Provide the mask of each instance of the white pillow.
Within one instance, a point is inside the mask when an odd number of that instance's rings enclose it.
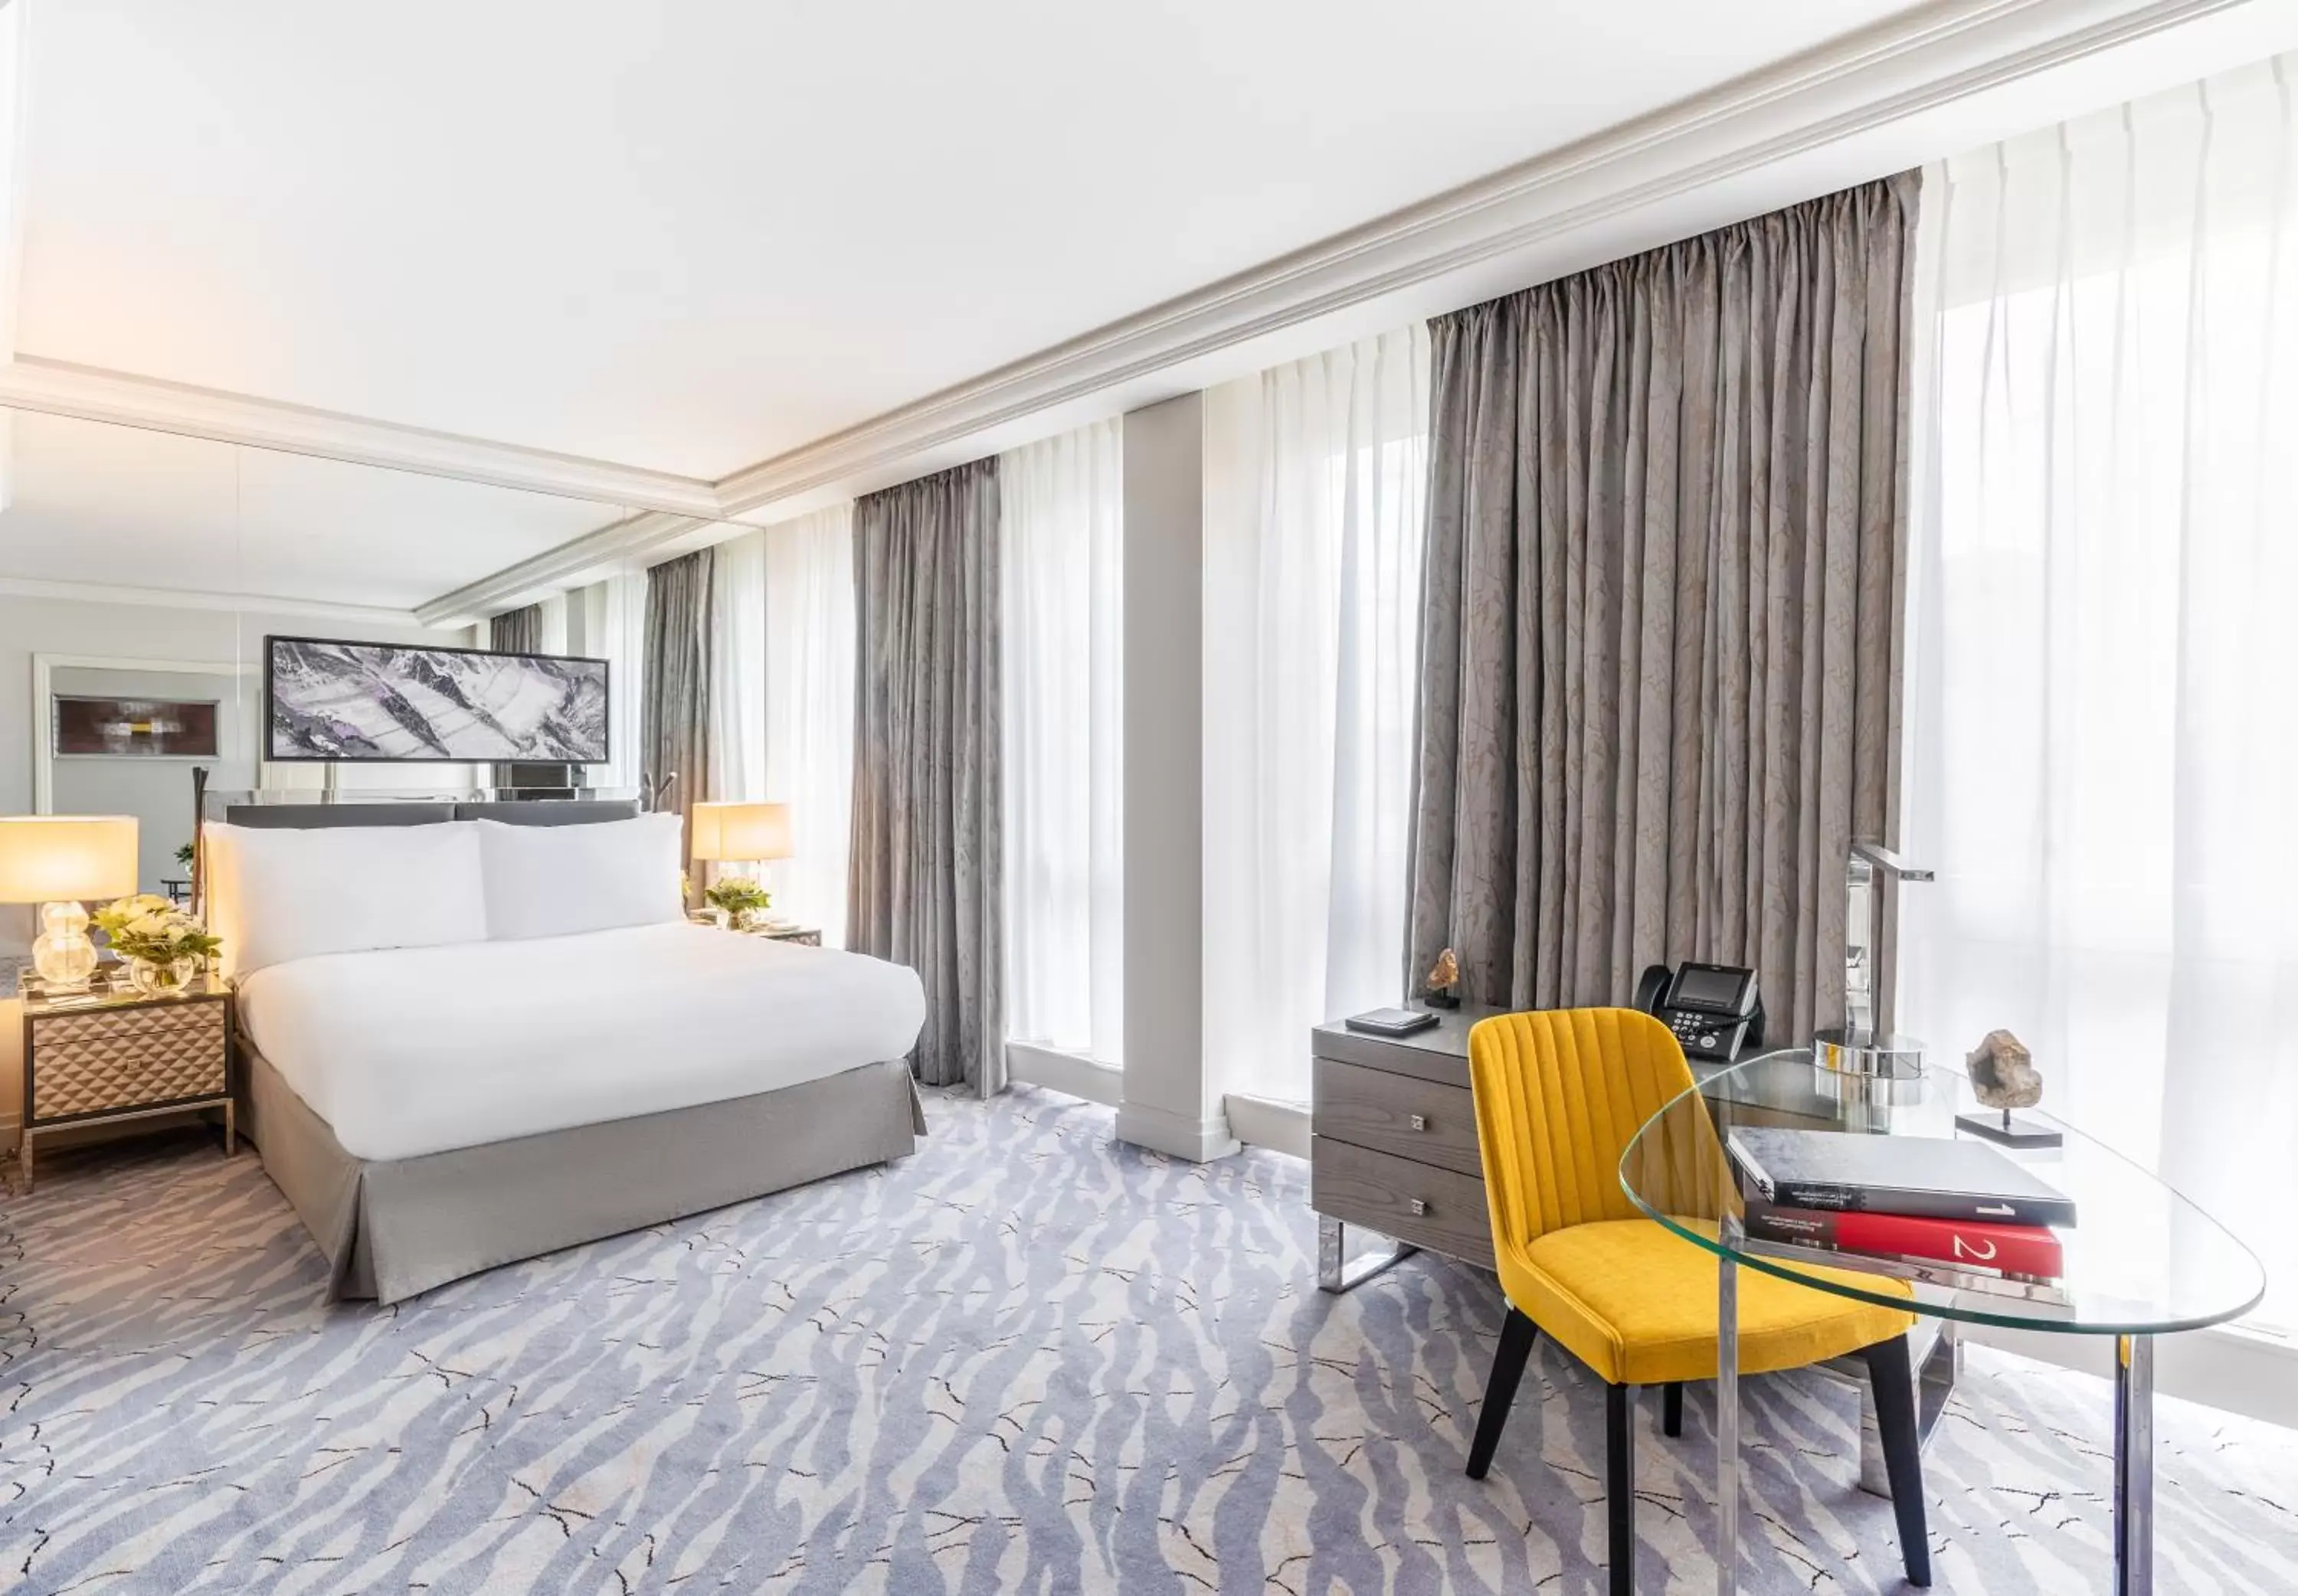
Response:
[[[529,826],[479,819],[488,935],[494,939],[523,939],[683,920],[684,909],[678,887],[682,865],[682,826],[679,815],[666,812],[603,823]]]
[[[209,927],[223,939],[219,961],[227,973],[241,976],[267,966],[322,955],[482,941],[487,930],[480,839],[472,823],[445,822],[402,826],[280,829],[212,824],[204,827]]]

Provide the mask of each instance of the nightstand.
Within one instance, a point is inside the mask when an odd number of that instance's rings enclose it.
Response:
[[[1352,1288],[1419,1247],[1490,1270],[1495,1267],[1467,1058],[1467,1032],[1477,1021],[1502,1011],[1465,1006],[1436,1013],[1437,1024],[1403,1038],[1352,1032],[1339,1020],[1314,1029],[1310,1204],[1318,1216],[1318,1278],[1324,1290],[1337,1292]],[[1389,1244],[1368,1257],[1351,1257],[1347,1232],[1352,1227],[1368,1230]]]
[[[821,931],[817,929],[792,925],[780,928],[756,927],[746,933],[790,944],[816,947],[821,947]]]
[[[177,996],[150,998],[123,985],[70,995],[50,994],[27,972],[18,982],[23,1017],[23,1112],[19,1161],[25,1191],[33,1187],[35,1139],[69,1127],[109,1124],[194,1110],[222,1109],[226,1156],[236,1152],[236,1115],[232,1100],[231,985],[219,978],[201,978]]]

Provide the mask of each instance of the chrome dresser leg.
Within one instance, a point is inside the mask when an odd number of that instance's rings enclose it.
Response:
[[[1319,1213],[1318,1236],[1318,1287],[1331,1294],[1347,1291],[1378,1274],[1418,1249],[1409,1244],[1382,1238],[1387,1245],[1352,1260],[1348,1257],[1345,1221]]]

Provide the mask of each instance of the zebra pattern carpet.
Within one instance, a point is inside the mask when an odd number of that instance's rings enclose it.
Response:
[[[932,1136],[904,1162],[495,1272],[390,1309],[322,1302],[323,1264],[254,1158],[179,1137],[45,1158],[37,1193],[12,1203],[0,1378],[0,1587],[31,1592],[1559,1592],[1604,1590],[1603,1400],[1595,1381],[1544,1343],[1488,1482],[1461,1471],[1501,1312],[1491,1279],[1424,1256],[1343,1297],[1317,1292],[1303,1165],[1261,1151],[1200,1168],[1113,1145],[1109,1111],[1021,1088],[991,1103],[930,1093]],[[1927,1461],[1937,1590],[1959,1592],[2094,1592],[2107,1579],[2108,1393],[2102,1383],[1977,1350]],[[1856,1391],[1814,1375],[1748,1383],[1745,1592],[1838,1592],[1901,1589],[1889,1507],[1853,1484]],[[2298,1436],[2164,1402],[2160,1474],[2161,1590],[2275,1592],[2298,1591]],[[1648,1402],[1639,1435],[1639,1590],[1712,1592],[1712,1428],[1695,1392],[1681,1440],[1663,1438]]]

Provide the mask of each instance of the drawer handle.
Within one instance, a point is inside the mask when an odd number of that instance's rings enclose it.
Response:
[[[1409,1201],[1410,1212],[1416,1216],[1425,1216],[1429,1212],[1427,1202],[1418,1198],[1414,1198]]]
[[[1409,1116],[1409,1121],[1410,1129],[1415,1131],[1425,1131],[1427,1128],[1426,1116],[1417,1113]]]

